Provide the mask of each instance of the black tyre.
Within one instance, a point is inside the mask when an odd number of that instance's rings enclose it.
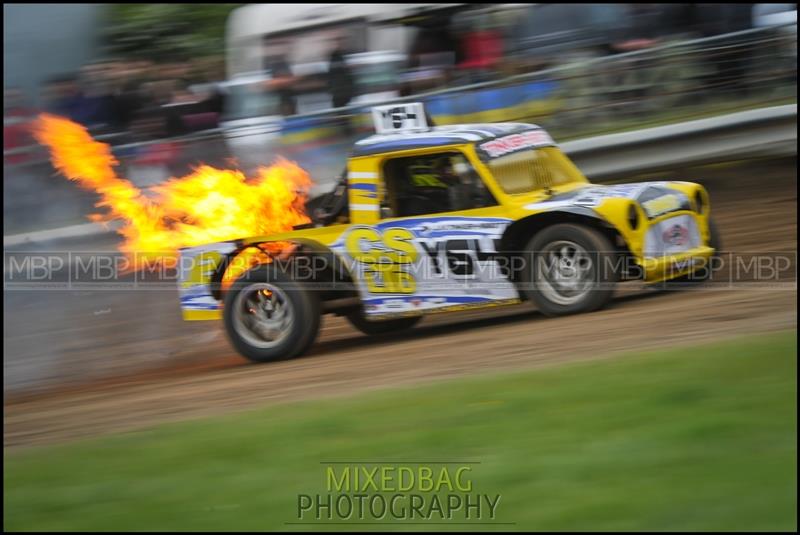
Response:
[[[346,316],[349,322],[357,329],[363,333],[369,336],[401,331],[414,327],[422,318],[422,316],[416,316],[404,317],[386,320],[368,320],[362,310],[360,309],[352,312]]]
[[[290,278],[287,274],[271,265],[263,265],[249,271],[231,285],[224,298],[224,322],[227,334],[233,345],[241,355],[255,362],[265,362],[293,358],[305,352],[317,337],[320,324],[320,305],[317,297]]]
[[[710,236],[709,242],[709,246],[715,249],[715,255],[720,255],[722,248],[722,240],[721,235],[715,222],[712,218],[709,217],[708,221]]]
[[[595,229],[575,224],[558,224],[546,228],[536,234],[526,246],[526,266],[523,277],[523,291],[545,315],[554,316],[593,311],[605,306],[613,298],[614,289],[619,277],[616,261],[618,255],[608,238]]]

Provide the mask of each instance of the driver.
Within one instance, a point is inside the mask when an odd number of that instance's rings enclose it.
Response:
[[[458,176],[455,172],[449,155],[440,157],[425,157],[416,159],[409,167],[410,176],[412,185],[416,188],[440,188],[445,189],[458,184],[459,180]]]
[[[414,201],[409,210],[417,214],[445,211],[451,210],[449,189],[460,182],[448,155],[440,157],[420,157],[413,161],[408,168],[412,194]]]

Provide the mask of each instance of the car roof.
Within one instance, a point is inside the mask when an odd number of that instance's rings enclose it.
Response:
[[[425,132],[414,132],[395,134],[377,134],[356,142],[353,149],[352,156],[357,157],[397,151],[427,148],[458,144],[463,144],[487,141],[502,136],[534,130],[542,130],[538,125],[525,123],[483,123],[479,124],[471,124],[453,125],[434,127]]]

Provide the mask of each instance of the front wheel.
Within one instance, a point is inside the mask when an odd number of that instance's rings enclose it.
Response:
[[[240,354],[254,362],[265,362],[295,357],[306,351],[318,334],[321,314],[319,300],[307,290],[302,288],[286,274],[270,265],[264,265],[251,270],[234,282],[226,293],[224,303],[224,323],[229,339]]]
[[[558,224],[546,228],[535,235],[526,246],[525,257],[528,264],[524,272],[523,291],[545,315],[554,316],[593,311],[606,305],[613,296],[615,285],[619,278],[618,270],[615,262],[618,256],[608,238],[595,229],[575,224]]]
[[[386,320],[371,320],[367,319],[363,311],[360,309],[351,313],[346,316],[349,322],[357,329],[363,333],[371,336],[394,332],[398,332],[411,328],[421,320],[422,316],[416,316],[404,317]]]

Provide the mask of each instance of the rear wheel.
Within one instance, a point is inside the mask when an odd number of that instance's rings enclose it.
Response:
[[[358,330],[367,335],[378,335],[393,332],[402,331],[411,328],[421,320],[421,316],[404,317],[385,320],[371,320],[367,319],[363,311],[361,309],[352,312],[346,316],[349,322]]]
[[[609,240],[597,230],[577,224],[557,224],[540,231],[531,239],[526,248],[526,260],[532,261],[525,269],[523,292],[531,299],[542,313],[552,316],[586,312],[598,309],[607,304],[613,296],[615,285],[619,278],[615,262],[617,254]]]
[[[318,299],[283,272],[270,265],[264,265],[251,270],[234,282],[226,293],[224,303],[224,322],[229,339],[240,354],[255,362],[265,362],[295,357],[307,350],[318,334],[320,322],[320,307]]]

